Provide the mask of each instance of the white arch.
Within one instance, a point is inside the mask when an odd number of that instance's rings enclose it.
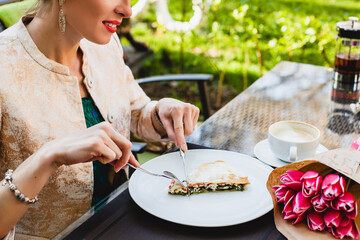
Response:
[[[156,0],[156,16],[158,23],[162,25],[167,29],[172,31],[181,32],[186,32],[193,29],[200,24],[200,21],[202,17],[202,12],[199,3],[201,3],[201,1],[197,0],[193,0],[193,9],[194,13],[189,22],[187,22],[175,21],[170,14],[168,8],[167,0]]]
[[[130,17],[136,17],[145,7],[148,1],[149,0],[138,0],[138,2],[133,6],[132,7],[132,16]]]

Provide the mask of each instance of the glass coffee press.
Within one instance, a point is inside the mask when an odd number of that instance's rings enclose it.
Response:
[[[331,100],[329,112],[329,120],[327,128],[340,135],[353,133],[354,132],[360,132],[360,107],[359,98],[360,64],[360,24],[357,17],[349,17],[349,21],[341,21],[336,24],[338,33],[336,45],[336,50],[335,61],[332,79],[332,85]]]

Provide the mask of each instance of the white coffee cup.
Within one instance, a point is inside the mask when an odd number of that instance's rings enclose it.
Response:
[[[277,158],[287,162],[292,162],[309,157],[314,156],[319,144],[321,134],[319,129],[312,125],[304,122],[294,121],[281,121],[272,124],[268,130],[268,140],[271,150]]]

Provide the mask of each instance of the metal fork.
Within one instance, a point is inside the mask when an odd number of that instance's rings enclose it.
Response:
[[[189,198],[190,194],[190,190],[188,180],[187,170],[186,165],[185,154],[183,150],[179,147],[180,156],[181,156],[183,163],[184,172],[186,180],[187,190],[187,195]]]
[[[136,167],[128,162],[127,165],[137,170],[139,170],[143,172],[153,176],[164,177],[170,179],[172,179],[176,181],[182,186],[185,188],[187,188],[174,174],[168,171],[166,171],[162,172],[165,174],[158,174],[150,172],[149,171],[144,169],[145,168],[137,167]]]

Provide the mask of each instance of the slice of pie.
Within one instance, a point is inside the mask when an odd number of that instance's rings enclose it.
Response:
[[[248,177],[244,177],[244,175],[239,171],[232,166],[223,161],[219,160],[214,162],[205,163],[196,168],[194,171],[189,174],[188,178],[190,193],[191,194],[206,192],[223,191],[243,191],[248,183],[249,185]],[[173,180],[170,185],[168,193],[175,195],[187,195],[187,189],[182,186],[178,183]],[[186,183],[184,180],[184,186]]]

